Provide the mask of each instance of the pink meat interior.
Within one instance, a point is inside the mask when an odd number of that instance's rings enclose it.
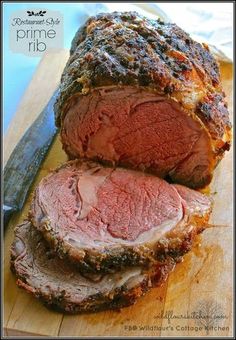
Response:
[[[36,220],[40,223],[43,217],[47,216],[51,222],[51,227],[69,242],[91,247],[91,243],[101,245],[118,242],[145,241],[148,234],[148,240],[152,239],[150,232],[158,232],[162,233],[165,229],[177,224],[183,218],[182,200],[176,190],[164,180],[138,172],[118,168],[114,169],[97,166],[89,168],[85,165],[78,168],[74,164],[65,167],[43,179],[37,190],[34,207]]]
[[[211,151],[209,138],[198,122],[182,111],[177,103],[154,93],[131,87],[116,88],[96,90],[85,96],[75,97],[71,102],[65,117],[61,133],[62,141],[66,150],[72,158],[80,156],[92,159],[97,159],[139,170],[147,170],[161,177],[171,176],[175,181],[192,186],[198,186],[210,175]]]

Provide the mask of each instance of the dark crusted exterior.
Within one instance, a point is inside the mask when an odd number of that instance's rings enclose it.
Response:
[[[51,254],[45,241],[40,233],[32,226],[30,222],[26,221],[15,228],[15,238],[11,248],[11,268],[17,277],[17,284],[28,292],[32,294],[50,308],[67,313],[93,312],[108,309],[117,309],[134,304],[136,300],[152,287],[159,285],[167,278],[168,274],[174,267],[174,262],[171,258],[167,261],[158,265],[148,272],[144,274],[142,280],[130,288],[126,286],[126,282],[120,286],[104,293],[101,286],[101,292],[87,296],[79,301],[72,293],[79,289],[80,277],[83,281],[81,286],[83,290],[84,281],[90,285],[89,279],[82,278],[70,265],[56,257],[55,254]],[[61,280],[56,288],[52,281],[53,277],[58,283],[58,279]],[[67,285],[71,279],[72,283]],[[72,289],[70,284],[74,285]]]
[[[167,258],[172,257],[177,263],[184,254],[190,251],[194,242],[196,235],[202,232],[207,226],[208,215],[201,219],[197,219],[196,223],[192,220],[189,225],[184,223],[179,227],[185,229],[180,238],[178,233],[178,226],[174,233],[170,233],[157,242],[153,248],[151,248],[144,246],[127,246],[121,245],[117,248],[108,247],[101,252],[101,249],[87,249],[75,251],[62,240],[59,240],[57,235],[50,228],[50,222],[45,220],[44,225],[41,230],[44,237],[60,258],[72,263],[83,275],[102,273],[112,273],[127,267],[141,266],[145,268],[152,267],[157,261],[161,261],[165,262]]]
[[[96,88],[114,85],[128,85],[140,87],[165,95],[179,103],[185,112],[201,123],[203,127],[211,137],[213,150],[215,154],[215,161],[213,168],[222,157],[224,151],[230,148],[230,133],[231,129],[225,96],[220,83],[219,67],[206,45],[195,42],[191,37],[176,25],[148,19],[135,12],[116,12],[102,14],[89,18],[85,24],[79,29],[72,43],[70,58],[62,75],[59,98],[55,106],[57,126],[63,126],[63,118],[66,113],[68,106],[74,95],[85,95]]]

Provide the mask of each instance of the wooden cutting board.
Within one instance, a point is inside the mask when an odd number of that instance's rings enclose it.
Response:
[[[119,311],[109,311],[92,314],[70,316],[51,311],[44,307],[41,303],[21,289],[16,286],[14,277],[9,268],[9,251],[13,236],[13,228],[26,217],[32,195],[30,194],[21,213],[16,214],[12,219],[5,234],[4,251],[4,330],[6,336],[26,335],[57,336],[190,336],[232,336],[233,332],[232,325],[232,239],[233,212],[232,205],[232,148],[217,168],[210,189],[214,196],[215,203],[211,222],[221,226],[206,230],[199,238],[199,244],[195,246],[192,252],[186,255],[184,261],[178,265],[167,281],[162,287],[151,290],[134,305]],[[14,147],[26,129],[35,119],[49,99],[59,82],[62,71],[68,57],[68,51],[62,50],[55,53],[49,53],[45,55],[38,67],[4,138],[4,161],[7,160]],[[66,160],[66,156],[61,148],[59,138],[56,138],[42,166],[33,186],[32,190],[42,177],[46,175],[50,169],[54,168]],[[232,64],[222,64],[221,69],[224,89],[226,93],[230,111],[232,113]],[[198,314],[202,310],[202,317]]]

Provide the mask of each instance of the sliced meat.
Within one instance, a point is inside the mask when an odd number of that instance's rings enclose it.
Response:
[[[194,234],[204,229],[211,210],[211,202],[210,198],[185,187],[171,185],[159,178],[140,172],[119,168],[104,167],[96,163],[77,160],[69,162],[50,174],[42,180],[36,190],[30,216],[33,224],[46,238],[62,258],[66,258],[77,264],[78,268],[84,272],[111,272],[125,266],[150,265],[158,258],[166,257],[170,253],[180,256],[190,249]]]
[[[221,86],[218,66],[206,45],[195,42],[175,24],[166,24],[160,21],[150,20],[134,12],[115,13],[92,16],[77,33],[72,43],[71,54],[61,79],[60,92],[55,108],[57,125],[61,127],[61,139],[65,150],[70,158],[84,157],[106,163],[147,171],[163,178],[167,177],[178,183],[194,188],[200,188],[210,183],[215,166],[223,156],[224,152],[229,149],[231,137],[231,126],[224,93]]]
[[[132,304],[149,289],[162,283],[167,277],[169,271],[173,269],[174,263],[171,259],[165,263],[158,265],[149,272],[145,272],[139,267],[130,268],[115,274],[108,274],[102,278],[97,282],[92,281],[82,276],[69,264],[63,261],[53,254],[41,234],[32,226],[30,222],[26,221],[15,229],[15,238],[11,248],[11,267],[17,277],[17,284],[33,295],[41,300],[49,307],[63,312],[70,313],[97,311],[107,309],[115,309],[127,306]]]

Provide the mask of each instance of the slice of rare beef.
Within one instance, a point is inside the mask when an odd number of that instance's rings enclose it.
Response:
[[[210,182],[215,167],[223,156],[224,152],[229,149],[231,126],[224,93],[221,85],[218,65],[205,44],[199,44],[175,24],[168,24],[155,20],[150,20],[134,12],[100,14],[95,17],[91,17],[77,33],[73,41],[71,54],[62,76],[58,100],[55,106],[57,125],[61,127],[61,139],[65,150],[71,158],[83,157],[107,163],[151,172],[162,178],[167,177],[178,183],[194,188],[203,187]]]
[[[144,272],[140,267],[128,268],[117,273],[104,276],[97,282],[92,281],[80,275],[71,265],[57,257],[49,248],[47,243],[43,238],[40,232],[33,227],[30,222],[26,221],[15,229],[15,238],[11,248],[11,267],[17,278],[17,284],[33,295],[41,300],[49,307],[67,313],[76,313],[121,308],[132,304],[149,289],[160,284],[166,279],[169,272],[173,269],[174,263],[170,259],[165,263],[160,264],[148,272]]]
[[[68,162],[42,179],[35,192],[30,215],[33,224],[44,236],[61,258],[66,258],[74,262],[82,272],[112,272],[125,266],[148,266],[158,259],[164,259],[169,255],[176,257],[181,256],[190,249],[195,234],[203,230],[208,220],[211,209],[211,199],[203,194],[181,186],[171,185],[155,176],[122,168],[105,167],[93,162],[77,160]]]

